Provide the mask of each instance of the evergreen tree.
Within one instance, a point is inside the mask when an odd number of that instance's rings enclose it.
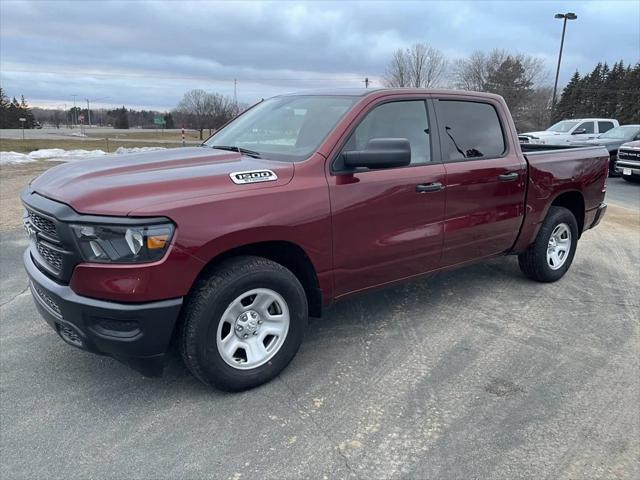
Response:
[[[620,96],[616,117],[621,124],[640,124],[640,63],[638,63],[632,68],[630,65],[625,72],[624,78],[621,83]]]
[[[601,109],[600,114],[606,118],[616,118],[618,114],[618,107],[622,94],[623,85],[625,74],[625,70],[622,61],[615,63],[615,64],[605,79],[602,91],[602,95],[600,99],[601,103]]]
[[[116,118],[114,124],[114,128],[119,129],[129,129],[129,121],[127,111],[124,106],[121,108],[116,110]]]
[[[526,75],[525,69],[520,60],[509,55],[498,65],[489,69],[485,83],[483,86],[483,91],[499,94],[503,96],[512,114],[517,127],[520,128],[528,101],[531,97],[533,93],[533,83]]]
[[[560,98],[555,107],[554,112],[553,121],[554,123],[563,119],[572,118],[576,117],[580,94],[580,88],[582,80],[578,71],[576,71],[569,82],[563,90]]]
[[[20,124],[24,123],[24,126],[20,125],[20,127],[27,128],[29,129],[34,128],[35,122],[34,116],[23,95],[22,94],[19,109],[19,118],[24,118],[27,120],[24,122],[19,122]]]
[[[0,86],[0,128],[10,128],[9,115],[9,110],[11,103],[9,99],[6,95],[3,89]]]

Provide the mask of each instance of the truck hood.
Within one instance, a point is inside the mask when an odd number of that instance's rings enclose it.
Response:
[[[41,195],[67,204],[80,213],[103,215],[127,215],[135,210],[159,204],[190,198],[233,192],[244,192],[248,189],[271,188],[287,184],[291,179],[294,171],[293,164],[252,158],[233,152],[212,149],[208,147],[188,147],[88,159],[60,165],[45,172],[31,183],[31,188]],[[236,184],[230,178],[231,173],[267,169],[273,171],[278,179],[252,184]]]
[[[621,148],[632,149],[640,149],[640,140],[636,140],[638,141],[633,141],[625,143],[622,146],[621,144]]]
[[[549,131],[536,131],[534,132],[528,132],[520,134],[520,136],[533,137],[541,138],[543,137],[558,136],[563,135],[567,135],[569,134],[560,133]]]

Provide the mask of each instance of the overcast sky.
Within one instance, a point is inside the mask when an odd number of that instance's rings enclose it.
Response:
[[[640,0],[601,1],[455,1],[287,2],[89,1],[81,2],[0,0],[0,83],[10,96],[24,94],[31,104],[70,108],[73,93],[80,99],[97,99],[95,105],[121,105],[169,110],[175,106],[184,92],[195,87],[232,95],[234,78],[238,80],[238,99],[247,102],[284,92],[323,87],[360,87],[365,76],[373,79],[373,86],[382,86],[380,78],[393,51],[416,42],[427,42],[444,52],[451,59],[464,57],[473,51],[502,48],[543,58],[549,71],[548,82],[552,84],[563,22],[552,18],[556,12],[576,11],[579,19],[568,23],[560,82],[565,83],[574,71],[589,72],[598,61],[634,63],[640,60]]]

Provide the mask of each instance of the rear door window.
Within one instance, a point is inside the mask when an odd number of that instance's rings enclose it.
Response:
[[[443,161],[450,161],[483,158],[501,157],[506,151],[506,143],[498,114],[493,105],[481,102],[450,100],[438,100],[436,104],[436,112],[441,131],[441,136],[443,144]]]
[[[612,122],[608,122],[604,121],[606,122],[598,122],[598,125],[599,133],[604,133],[613,128],[614,128],[614,126]]]

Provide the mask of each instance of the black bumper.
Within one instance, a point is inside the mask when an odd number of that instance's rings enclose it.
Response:
[[[597,226],[600,222],[604,216],[606,212],[607,206],[605,203],[601,203],[598,207],[593,221],[590,227],[591,228],[593,228]]]
[[[30,280],[30,287],[37,308],[46,321],[67,343],[90,352],[112,356],[146,375],[155,376],[162,374],[165,357],[182,304],[182,298],[137,304],[129,304],[98,300],[77,295],[69,286],[59,284],[40,271],[34,263],[28,249],[23,256],[24,264]]]

